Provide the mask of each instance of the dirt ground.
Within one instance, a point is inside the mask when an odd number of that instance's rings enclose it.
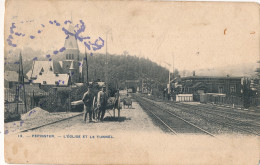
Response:
[[[4,124],[5,134],[6,135],[14,134],[22,131],[50,123],[64,119],[75,116],[79,115],[81,113],[68,113],[64,112],[54,113],[50,113],[38,107],[36,107],[28,112],[22,115],[21,114],[21,119],[20,121],[16,121],[10,122]]]
[[[130,131],[145,132],[150,132],[163,133],[163,131],[158,127],[154,125],[152,121],[149,117],[143,110],[137,102],[133,101],[133,103],[132,108],[130,108],[126,107],[122,109],[121,108],[119,122],[118,119],[118,112],[116,109],[116,116],[114,119],[113,114],[113,110],[107,110],[105,116],[104,121],[102,122],[95,122],[91,123],[87,122],[83,122],[83,117],[82,115],[66,121],[59,123],[61,124],[56,124],[45,127],[44,127],[33,131],[36,132],[56,132],[54,133],[63,132],[73,132],[82,133],[87,131],[90,132],[108,132],[110,133]]]

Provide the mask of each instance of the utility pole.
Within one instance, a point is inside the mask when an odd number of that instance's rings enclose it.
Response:
[[[164,63],[168,65],[169,69],[168,67],[169,73],[168,86],[167,85],[168,89],[168,94],[170,94],[170,83],[171,75],[170,77],[171,71],[170,73],[171,65],[170,64],[164,61]]]
[[[85,49],[85,53],[86,67],[86,83],[88,87],[89,83],[89,79],[88,74],[89,76],[88,71],[88,62],[86,50],[86,46]]]
[[[173,76],[172,76],[174,80],[174,54],[172,54],[173,66]]]
[[[16,112],[18,115],[19,111],[19,83],[16,85],[16,93],[15,97],[16,105]],[[18,82],[19,82],[19,78],[18,77]]]
[[[173,97],[176,98],[174,97],[175,93],[174,89],[175,89],[174,76],[174,54],[172,54],[173,66],[173,73],[172,77],[173,81],[173,95],[174,93]],[[174,98],[171,97],[171,101],[174,101],[172,99]],[[177,74],[176,76],[176,82],[177,80]]]
[[[20,55],[19,59],[20,57],[19,62],[19,83],[17,84],[21,84],[23,89],[24,102],[25,108],[25,112],[27,112],[27,104],[26,100],[25,91],[24,78],[23,69],[22,56],[20,51]],[[20,86],[18,86],[18,92],[19,94],[19,90]]]
[[[170,67],[169,69],[169,76],[168,89],[168,94],[170,94]]]
[[[107,36],[109,31],[107,31],[106,34],[106,52],[105,65],[105,77],[106,91],[107,96],[108,94],[108,72],[107,74],[108,68],[107,54]]]

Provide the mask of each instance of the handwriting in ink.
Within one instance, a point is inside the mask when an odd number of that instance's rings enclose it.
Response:
[[[103,46],[104,48],[104,40],[100,37],[93,42],[89,41],[91,38],[88,36],[82,36],[82,34],[85,30],[86,29],[85,24],[82,20],[80,20],[78,25],[77,23],[75,26],[76,29],[72,32],[67,29],[64,27],[62,27],[62,30],[66,36],[66,40],[67,39],[70,37],[75,37],[76,39],[77,40],[83,43],[86,48],[91,51],[94,51],[100,50]],[[11,35],[13,34],[19,37],[20,36],[24,37],[25,35],[25,34],[17,32],[14,32],[14,29],[17,29],[16,24],[13,22],[10,28],[10,34],[8,38],[7,39],[8,45],[13,47],[17,47],[17,44],[13,43],[14,37]],[[48,22],[52,25],[61,26],[61,24],[56,20],[51,20]],[[65,49],[65,47],[63,47],[58,50],[53,51],[54,56],[60,52],[63,52]],[[68,20],[65,20],[64,23],[66,26],[68,23],[72,24],[72,22]],[[37,37],[34,35],[28,35],[30,39],[34,39]],[[42,33],[43,29],[39,29],[37,32],[38,34]],[[41,28],[45,28],[45,24],[41,24]],[[33,22],[33,20],[29,20],[31,21],[25,21],[28,22]],[[52,59],[49,57],[48,57],[50,62]],[[92,57],[93,53],[91,52],[90,54]],[[22,20],[20,23],[24,23]]]

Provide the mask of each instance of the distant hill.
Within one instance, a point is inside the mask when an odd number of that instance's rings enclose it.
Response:
[[[196,70],[196,75],[203,76],[226,76],[228,75],[232,77],[233,76],[244,77],[242,76],[249,77],[255,77],[256,75],[256,70],[259,66],[260,65],[256,62],[257,63],[246,63],[242,65],[236,65],[224,67],[214,68],[204,69]]]

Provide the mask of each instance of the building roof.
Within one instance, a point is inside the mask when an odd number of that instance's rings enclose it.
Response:
[[[67,74],[42,74],[44,75],[39,75],[38,74],[37,79],[33,80],[33,83],[39,83],[43,85],[53,85],[57,85],[57,81],[59,86],[68,86],[69,84],[69,75]]]
[[[239,80],[243,77],[222,77],[208,76],[190,76],[188,77],[183,77],[180,79],[185,80],[200,79],[217,79],[215,80],[222,79],[234,79]]]
[[[209,95],[217,97],[217,96],[224,97],[226,96],[226,94],[220,93],[206,93],[206,95]]]
[[[191,87],[193,88],[197,88],[203,86],[203,83],[202,82],[198,82],[196,83]]]
[[[60,62],[54,61],[34,61],[32,68],[33,69],[30,69],[28,73],[25,75],[29,78],[36,78],[38,77],[41,72],[43,74],[41,75],[48,74],[52,74],[56,73],[60,74],[64,72],[63,71],[59,63]]]
[[[13,82],[18,82],[18,80],[19,74],[17,72],[13,71],[4,71],[4,78],[6,81]]]
[[[125,80],[126,83],[139,83],[141,81],[139,80]]]

